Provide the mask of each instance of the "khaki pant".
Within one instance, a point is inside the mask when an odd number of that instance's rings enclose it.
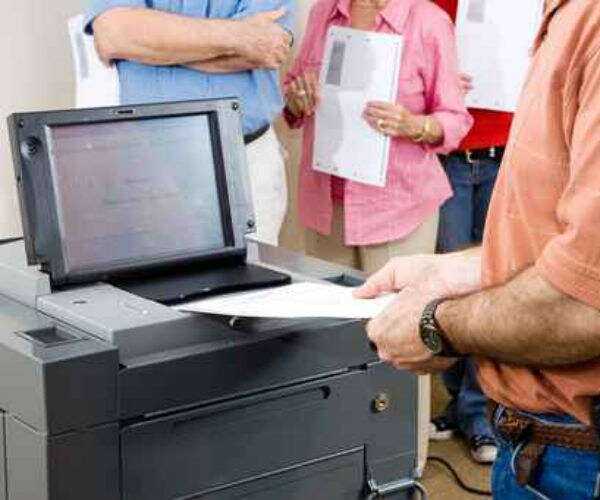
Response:
[[[404,238],[379,245],[359,246],[348,246],[344,244],[344,217],[343,208],[339,205],[335,205],[331,236],[324,236],[314,231],[308,231],[307,238],[307,254],[343,265],[361,270],[368,274],[372,274],[388,262],[392,257],[422,253],[435,253],[439,215],[437,212],[426,220],[415,230]],[[424,468],[427,456],[431,406],[431,383],[430,376],[419,377],[418,400],[417,466],[417,471],[420,476]]]
[[[250,144],[246,148],[247,163],[256,227],[256,232],[250,236],[251,239],[277,246],[279,241],[279,235],[286,214],[288,197],[284,157],[282,148],[273,129],[272,127],[263,136]]]

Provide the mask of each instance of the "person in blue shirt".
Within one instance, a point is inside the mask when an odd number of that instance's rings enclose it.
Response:
[[[270,125],[280,113],[283,106],[277,70],[288,56],[293,39],[292,33],[294,0],[88,0],[85,24],[87,33],[93,34],[98,55],[106,63],[116,63],[119,75],[121,104],[138,104],[236,96],[240,99],[252,195],[255,213],[258,240],[276,245],[287,207],[287,190],[282,150]]]

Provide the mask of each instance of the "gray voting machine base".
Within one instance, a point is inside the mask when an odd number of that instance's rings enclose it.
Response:
[[[232,326],[215,319],[187,315],[103,285],[84,287],[76,292],[50,293],[46,276],[26,266],[22,242],[0,246],[0,405],[2,409],[0,431],[0,500],[169,500],[173,499],[346,500],[369,498],[369,479],[373,487],[395,484],[387,498],[408,498],[415,461],[416,380],[379,363],[365,340],[363,323],[352,320],[323,320],[292,324],[275,321],[248,321]],[[338,281],[345,279],[341,269],[274,248],[265,247],[254,252],[262,261],[315,277]]]

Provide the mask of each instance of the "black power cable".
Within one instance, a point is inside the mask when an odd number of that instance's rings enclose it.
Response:
[[[429,456],[427,461],[438,463],[443,466],[449,471],[460,488],[466,491],[475,495],[491,497],[492,496],[492,492],[488,490],[484,490],[467,485],[462,479],[451,464],[446,460],[440,457],[436,456]]]

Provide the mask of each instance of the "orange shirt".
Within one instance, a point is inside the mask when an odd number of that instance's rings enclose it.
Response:
[[[562,292],[600,310],[600,2],[596,0],[552,0],[534,47],[532,66],[517,111],[487,221],[484,242],[483,278],[486,286],[505,283],[520,271],[533,265],[545,280]],[[589,423],[590,397],[600,394],[600,358],[583,364],[560,368],[532,369],[497,363],[489,360],[477,360],[481,385],[492,399],[508,406],[535,412],[565,412]]]

